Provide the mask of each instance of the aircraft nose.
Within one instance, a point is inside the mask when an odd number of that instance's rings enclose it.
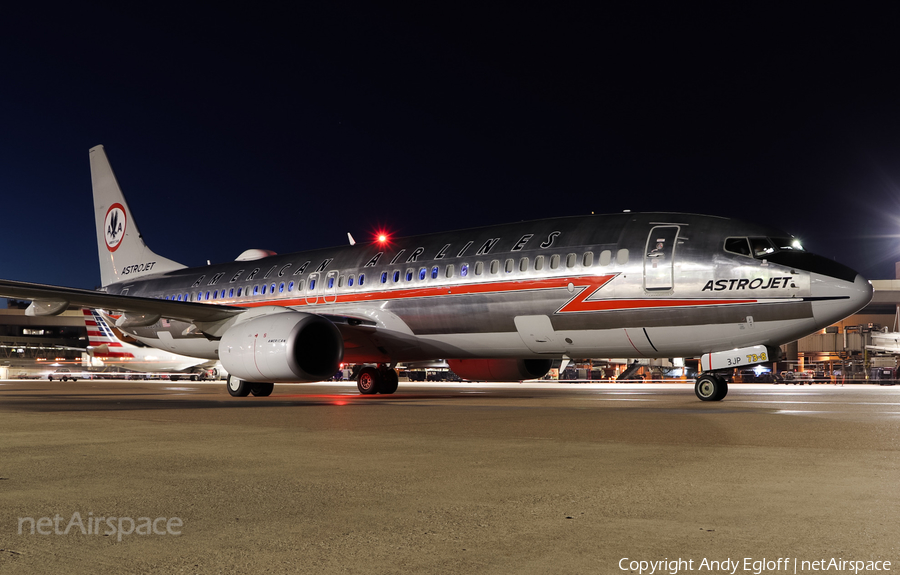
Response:
[[[849,316],[863,308],[871,301],[874,291],[872,284],[860,274],[856,274],[853,282],[846,281],[838,278],[823,276],[813,282],[811,292],[813,304],[813,314],[818,328],[826,327]]]

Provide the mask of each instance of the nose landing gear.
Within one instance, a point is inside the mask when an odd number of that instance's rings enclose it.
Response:
[[[728,383],[724,378],[714,373],[703,373],[697,379],[695,385],[695,393],[698,398],[703,401],[720,401],[727,395],[728,389]]]

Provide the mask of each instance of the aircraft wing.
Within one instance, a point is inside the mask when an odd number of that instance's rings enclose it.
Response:
[[[30,315],[55,315],[62,312],[69,306],[112,310],[134,315],[150,317],[154,316],[189,322],[214,322],[226,320],[245,311],[245,308],[210,304],[205,304],[108,294],[96,291],[7,280],[0,280],[0,297],[7,297],[31,300]]]

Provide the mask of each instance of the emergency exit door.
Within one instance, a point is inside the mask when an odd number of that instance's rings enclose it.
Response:
[[[645,252],[644,263],[644,279],[645,289],[649,291],[661,291],[674,289],[674,253],[680,226],[657,226],[652,228],[648,236]]]

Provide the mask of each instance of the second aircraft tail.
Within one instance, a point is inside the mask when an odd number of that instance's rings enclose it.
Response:
[[[90,159],[97,239],[102,285],[104,286],[125,280],[184,268],[185,266],[156,254],[146,246],[126,202],[106,155],[102,144],[90,149]]]

